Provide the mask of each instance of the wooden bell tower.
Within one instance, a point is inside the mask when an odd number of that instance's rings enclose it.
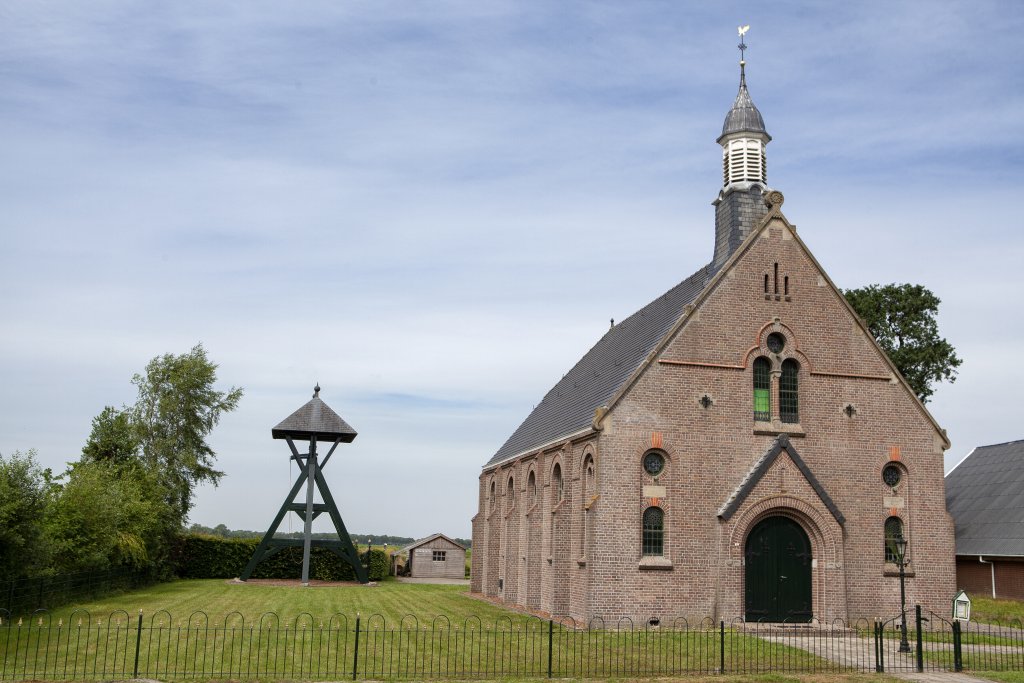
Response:
[[[272,429],[272,438],[285,440],[291,451],[291,457],[300,465],[300,473],[290,492],[240,577],[243,581],[248,580],[259,563],[287,547],[303,546],[302,585],[308,586],[311,548],[324,547],[352,566],[358,582],[368,583],[367,571],[360,560],[322,473],[323,469],[339,444],[352,442],[358,433],[319,398],[320,387],[316,385],[312,399]],[[304,521],[303,539],[273,538],[281,522],[289,511],[297,513]],[[312,521],[323,512],[329,513],[339,539],[312,539]],[[332,444],[322,461],[318,460],[317,443]],[[299,453],[295,441],[308,441],[308,453]],[[304,485],[306,490],[305,502],[295,501]],[[314,503],[314,485],[319,492],[323,503]]]

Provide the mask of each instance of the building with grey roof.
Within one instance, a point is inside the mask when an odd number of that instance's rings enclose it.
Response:
[[[712,260],[627,318],[612,326],[553,387],[484,463],[478,481],[478,511],[473,520],[471,590],[492,600],[587,623],[672,623],[675,618],[806,622],[897,614],[899,609],[898,569],[891,552],[895,538],[907,539],[908,602],[944,612],[954,591],[953,526],[944,504],[943,455],[949,444],[944,433],[871,336],[782,211],[784,196],[767,185],[766,145],[772,140],[750,93],[742,60],[739,89],[717,140],[722,149],[722,180],[714,204]],[[634,227],[621,240],[643,239]]]
[[[967,592],[994,597],[1024,600],[1024,439],[974,448],[946,477],[946,496],[947,508],[955,523],[957,586]]]

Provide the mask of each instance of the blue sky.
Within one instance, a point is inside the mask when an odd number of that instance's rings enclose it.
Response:
[[[940,328],[965,360],[958,381],[940,387],[929,407],[952,439],[947,469],[977,445],[1019,439],[1024,242],[1017,175],[1022,169],[1024,102],[1014,43],[1024,31],[1024,6],[1017,2],[487,2],[221,2],[133,3],[112,1],[89,3],[8,2],[0,10],[0,453],[37,448],[42,462],[58,470],[77,457],[96,413],[134,400],[130,378],[158,353],[182,353],[200,341],[219,365],[222,386],[244,386],[245,398],[211,438],[226,479],[200,491],[192,521],[263,530],[292,482],[286,447],[270,438],[270,428],[307,400],[319,380],[323,398],[361,433],[324,471],[351,531],[419,536],[437,531],[468,537],[479,468],[550,388],[616,319],[622,319],[710,260],[714,200],[720,184],[720,148],[714,143],[737,86],[736,25],[750,23],[747,82],[769,130],[769,184],[785,193],[787,216],[839,287],[903,281],[925,284],[942,298]],[[422,495],[439,501],[430,514],[419,514]]]

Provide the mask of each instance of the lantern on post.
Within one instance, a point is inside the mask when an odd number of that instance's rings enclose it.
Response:
[[[291,458],[297,461],[300,471],[297,480],[240,577],[244,581],[249,579],[256,566],[263,560],[286,547],[302,546],[303,550],[302,584],[308,586],[311,551],[313,547],[324,547],[352,566],[359,583],[368,583],[367,571],[360,561],[322,472],[339,444],[353,442],[357,432],[319,398],[320,388],[317,384],[311,400],[272,429],[272,438],[285,440],[291,451]],[[289,511],[297,514],[304,520],[303,539],[283,539],[273,537],[284,517]],[[323,512],[328,513],[337,534],[337,539],[312,539],[312,521]],[[317,447],[320,442],[332,444],[321,462],[318,457]],[[295,444],[296,440],[309,442],[308,452],[301,454]],[[306,492],[305,501],[297,503],[296,499],[305,485]],[[314,503],[314,485],[319,492],[323,503]]]

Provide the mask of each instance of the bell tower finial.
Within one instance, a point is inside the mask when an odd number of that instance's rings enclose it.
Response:
[[[745,25],[737,28],[740,39],[739,45],[737,46],[741,53],[741,58],[739,63],[741,74],[741,85],[745,85],[745,51],[747,47],[745,43],[745,34],[749,31],[750,25]]]

